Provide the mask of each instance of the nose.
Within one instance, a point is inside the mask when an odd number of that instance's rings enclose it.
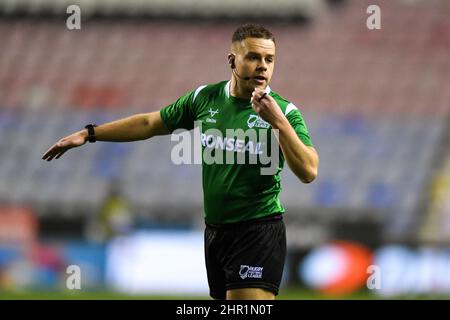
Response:
[[[257,67],[258,72],[259,71],[266,71],[267,69],[267,64],[265,60],[263,59],[261,60],[260,61]]]

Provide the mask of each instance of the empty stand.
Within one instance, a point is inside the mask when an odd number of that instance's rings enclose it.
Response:
[[[148,141],[123,144],[100,143],[86,146],[65,155],[63,160],[49,163],[39,160],[46,149],[58,139],[91,122],[102,123],[138,112],[158,110],[199,85],[228,79],[230,72],[226,61],[233,24],[202,24],[176,22],[91,20],[83,24],[82,31],[69,31],[58,21],[17,19],[0,21],[0,203],[31,204],[41,215],[58,207],[61,214],[89,214],[100,206],[112,180],[120,179],[124,193],[138,212],[149,215],[158,214],[159,209],[177,207],[202,208],[201,166],[176,166],[170,162],[171,137],[161,137]],[[408,230],[411,216],[416,209],[431,169],[432,158],[439,145],[450,109],[450,19],[450,3],[446,1],[419,2],[412,5],[387,0],[378,2],[382,9],[382,30],[371,31],[366,28],[366,9],[370,1],[351,1],[339,10],[322,12],[313,23],[305,27],[293,24],[267,24],[277,37],[277,62],[271,88],[295,103],[304,115],[321,160],[318,178],[312,185],[302,185],[287,168],[284,172],[282,200],[291,207],[344,208],[364,212],[369,208],[388,213],[388,221],[394,231]]]

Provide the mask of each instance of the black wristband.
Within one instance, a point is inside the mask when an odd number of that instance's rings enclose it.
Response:
[[[95,124],[89,124],[84,127],[85,128],[88,130],[88,140],[91,144],[92,143],[96,142],[96,139],[94,129],[97,125]]]

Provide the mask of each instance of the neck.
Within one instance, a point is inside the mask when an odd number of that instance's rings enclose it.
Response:
[[[230,86],[230,95],[236,98],[245,99],[251,100],[252,92],[245,89],[240,86],[238,80],[234,74],[233,74],[231,79]]]

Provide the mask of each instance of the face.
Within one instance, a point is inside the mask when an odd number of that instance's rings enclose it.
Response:
[[[244,41],[233,43],[231,48],[232,53],[235,57],[234,62],[235,60],[236,73],[241,77],[236,77],[237,84],[241,89],[242,91],[251,92],[256,88],[260,88],[265,89],[269,83],[273,74],[275,59],[275,44],[272,40],[259,38],[246,38]],[[248,77],[251,79],[241,79]]]

